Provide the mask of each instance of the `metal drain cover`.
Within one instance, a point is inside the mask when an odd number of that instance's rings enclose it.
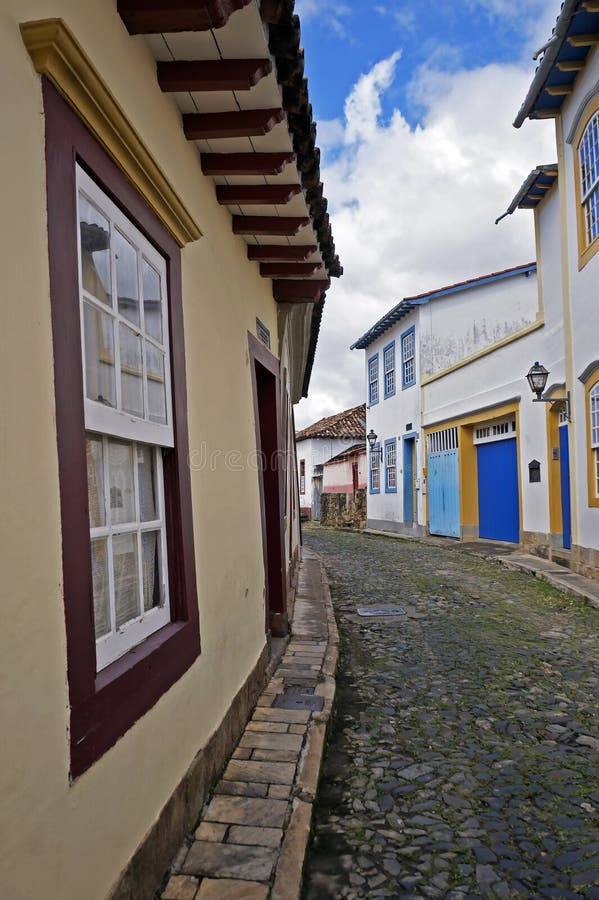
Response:
[[[394,616],[401,615],[406,615],[406,611],[402,607],[396,606],[370,606],[368,607],[363,607],[357,608],[357,615],[364,617]]]
[[[272,705],[274,708],[287,709],[291,710],[295,709],[317,711],[322,711],[324,703],[324,698],[320,696],[294,693],[282,693],[277,695]]]

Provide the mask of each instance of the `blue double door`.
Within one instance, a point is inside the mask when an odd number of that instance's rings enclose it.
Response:
[[[460,495],[458,450],[454,449],[435,453],[430,453],[428,459],[428,494],[429,530],[431,534],[453,537],[460,537]]]
[[[517,444],[516,437],[511,439],[477,445],[477,467],[479,518],[479,537],[495,540],[518,543],[520,538],[519,530],[519,500],[518,477]]]

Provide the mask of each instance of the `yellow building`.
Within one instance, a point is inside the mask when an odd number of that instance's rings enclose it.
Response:
[[[193,4],[131,0],[4,0],[0,17],[3,201],[2,408],[3,510],[2,558],[3,600],[0,894],[10,899],[151,897],[186,829],[193,824],[211,782],[233,745],[262,686],[271,634],[284,634],[299,540],[292,406],[307,391],[328,279],[341,273],[326,213],[293,1],[199,0]]]

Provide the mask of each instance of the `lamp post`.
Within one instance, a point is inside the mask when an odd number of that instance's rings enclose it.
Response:
[[[571,414],[570,391],[567,391],[565,397],[546,398],[541,395],[545,389],[549,374],[549,371],[537,361],[536,361],[529,371],[526,376],[532,392],[537,396],[533,398],[533,402],[545,402],[554,405],[558,404],[564,409],[568,423],[571,422]]]
[[[375,447],[377,439],[377,435],[372,428],[367,435],[367,439],[370,449],[371,454],[373,454],[375,450]],[[379,447],[380,458],[382,461],[383,455],[382,448]]]

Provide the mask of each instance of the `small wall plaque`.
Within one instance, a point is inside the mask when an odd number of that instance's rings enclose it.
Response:
[[[259,318],[256,318],[256,328],[257,336],[262,343],[268,348],[270,349],[271,345],[270,338],[270,331]]]

